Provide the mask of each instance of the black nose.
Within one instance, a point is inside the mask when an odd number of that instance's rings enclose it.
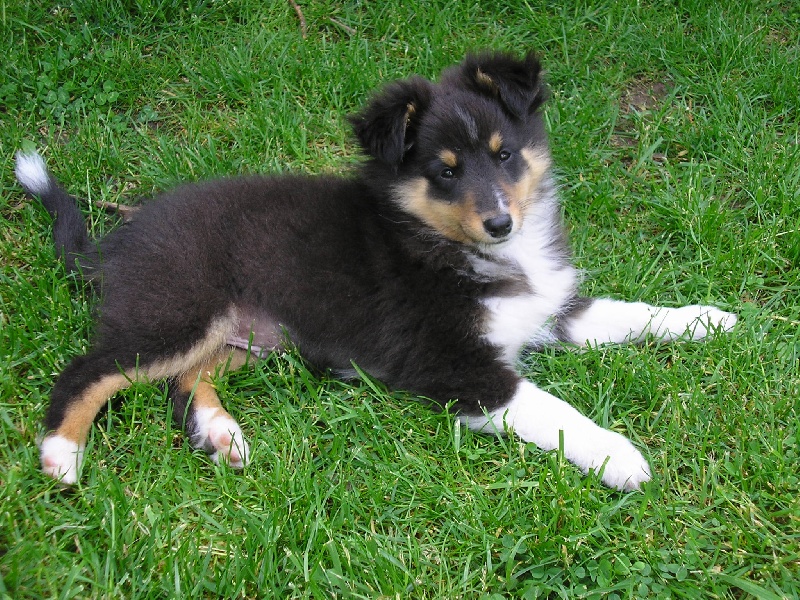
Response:
[[[513,220],[509,214],[501,214],[501,215],[486,219],[483,223],[484,228],[489,235],[494,238],[503,238],[511,232],[513,225]]]

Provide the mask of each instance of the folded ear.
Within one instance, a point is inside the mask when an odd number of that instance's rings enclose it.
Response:
[[[472,90],[499,100],[507,111],[514,117],[524,119],[542,105],[548,97],[547,89],[542,80],[540,63],[534,52],[529,52],[522,60],[505,53],[488,53],[468,56],[462,64],[459,70],[463,85]]]
[[[404,156],[413,146],[416,140],[417,128],[421,116],[430,103],[432,83],[420,77],[414,77],[390,84],[381,92],[360,112],[348,118],[359,141],[366,153],[389,166],[396,167],[401,163]]]

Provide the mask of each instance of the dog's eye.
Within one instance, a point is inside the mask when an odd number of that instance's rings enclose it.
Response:
[[[506,150],[501,150],[498,155],[498,159],[502,162],[504,162],[508,160],[511,156],[510,152]]]
[[[449,168],[444,168],[440,173],[440,177],[444,179],[452,179],[455,175],[453,169]]]

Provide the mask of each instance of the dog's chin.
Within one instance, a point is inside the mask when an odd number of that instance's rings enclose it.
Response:
[[[469,244],[482,249],[488,249],[500,246],[510,241],[517,235],[518,230],[516,227],[506,235],[501,237],[494,237],[486,233],[476,233],[470,234],[466,232],[464,233],[469,240]]]

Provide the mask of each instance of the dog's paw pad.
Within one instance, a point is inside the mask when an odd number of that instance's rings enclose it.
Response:
[[[40,456],[42,468],[44,473],[66,485],[71,485],[77,482],[78,474],[83,455],[83,447],[76,442],[59,435],[51,435],[43,439],[40,448]]]
[[[211,448],[210,456],[215,463],[224,462],[230,466],[239,469],[245,467],[249,460],[249,447],[238,424],[232,419],[226,416],[219,416],[210,421],[208,431],[208,438]]]

